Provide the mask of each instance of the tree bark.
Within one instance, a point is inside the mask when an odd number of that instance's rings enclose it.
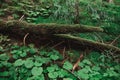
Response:
[[[0,21],[0,33],[5,33],[19,36],[19,35],[23,37],[24,36],[25,36],[28,32],[30,36],[33,37],[35,36],[33,35],[36,35],[40,37],[40,38],[44,36],[46,37],[50,35],[51,36],[56,36],[66,39],[74,41],[72,42],[77,42],[78,44],[94,48],[100,50],[112,50],[112,51],[120,53],[120,49],[114,46],[108,44],[98,43],[100,42],[95,42],[85,39],[69,35],[68,34],[71,33],[89,32],[102,32],[103,30],[102,28],[96,27],[92,27],[83,25],[75,24],[77,25],[62,24],[58,24],[52,23],[44,24],[40,23],[42,24],[33,24],[22,21],[10,21],[6,22]],[[66,32],[67,34],[65,34]],[[34,37],[33,39],[35,39]]]
[[[5,22],[1,21],[0,24],[0,32],[4,32],[5,34],[5,32],[11,34],[17,34],[15,33],[22,35],[22,34],[25,35],[27,33],[31,34],[46,35],[58,34],[73,33],[77,33],[92,32],[103,32],[103,29],[99,27],[94,27],[83,25],[76,24],[74,25],[64,24],[48,23],[42,24],[44,23],[38,24],[33,24],[22,21],[11,21]]]
[[[62,38],[71,40],[78,44],[89,47],[91,47],[97,50],[102,51],[109,50],[114,53],[119,53],[120,55],[120,48],[117,47],[112,45],[98,42],[87,40],[89,39],[85,39],[78,37],[77,37],[67,34],[55,34],[55,36]]]

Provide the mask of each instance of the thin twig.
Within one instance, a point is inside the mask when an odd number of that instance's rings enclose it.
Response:
[[[64,47],[63,52],[63,58],[65,58],[65,51],[66,47]]]
[[[66,69],[62,67],[62,68],[71,74],[75,77],[78,79],[76,80],[81,80],[81,78],[79,77],[71,71]]]
[[[30,34],[28,33],[24,36],[23,41],[24,47],[26,43],[26,37]]]
[[[83,59],[83,54],[81,54],[79,58],[76,62],[73,67],[72,72],[74,72],[74,71],[78,66],[79,62]]]
[[[113,45],[113,43],[115,43],[120,37],[120,35],[114,39],[110,44]]]
[[[24,17],[24,16],[23,14],[19,20],[20,22]]]
[[[51,48],[54,48],[63,43],[65,41],[61,41],[63,42],[58,43]]]

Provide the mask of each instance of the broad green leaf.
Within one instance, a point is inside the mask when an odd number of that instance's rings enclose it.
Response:
[[[15,54],[19,51],[17,50],[12,50],[11,53],[13,54]]]
[[[20,55],[20,54],[24,53],[20,50],[19,51],[18,49],[16,54]]]
[[[3,61],[2,60],[1,65],[8,67],[11,67],[12,65],[12,63],[10,63],[7,61]]]
[[[19,55],[22,57],[26,57],[27,53],[25,52],[24,52]]]
[[[54,72],[55,70],[55,68],[53,67],[47,67],[48,72]]]
[[[106,77],[110,74],[107,73],[104,73],[103,76]]]
[[[27,80],[45,80],[45,78],[43,74],[42,74],[38,76],[35,76],[37,75],[30,77],[28,77]]]
[[[80,67],[84,67],[86,65],[82,62],[81,62],[78,64]]]
[[[47,55],[47,52],[43,50],[41,52],[40,50],[40,55]]]
[[[59,59],[59,56],[55,55],[51,55],[50,57],[52,60],[56,60]]]
[[[36,66],[42,66],[42,63],[41,63],[37,61],[35,61],[34,64]]]
[[[19,60],[16,60],[14,64],[15,66],[19,66],[23,65],[24,61],[21,59],[17,59]]]
[[[5,71],[4,72],[0,72],[0,76],[2,77],[6,77],[10,75],[9,72]]]
[[[32,68],[34,64],[33,60],[29,59],[27,59],[24,63],[25,67],[28,68]]]
[[[48,72],[52,72],[59,69],[57,65],[52,65],[49,67],[47,67]]]
[[[20,57],[16,54],[14,54],[13,57],[14,59],[18,59]]]
[[[92,70],[96,71],[100,71],[100,67],[98,66],[94,66],[93,65]]]
[[[86,80],[89,79],[89,74],[84,72],[84,71],[79,70],[78,72],[78,76],[81,78]]]
[[[86,59],[82,61],[84,63],[89,65],[93,64],[88,60]]]
[[[58,72],[59,77],[62,78],[63,78],[63,77],[68,75],[68,72],[62,69],[61,68]]]
[[[58,73],[56,72],[49,72],[48,75],[48,77],[53,79],[58,77]]]
[[[43,70],[43,68],[41,67],[33,67],[31,71],[32,75],[34,76],[38,76],[42,74]]]
[[[5,54],[0,54],[0,60],[9,60],[9,56]]]
[[[28,51],[32,54],[35,54],[36,53],[36,49],[32,48]]]
[[[63,80],[72,80],[74,79],[68,78],[63,78]]]
[[[73,67],[73,65],[68,61],[66,61],[63,66],[63,68],[68,69],[66,70],[71,70]]]

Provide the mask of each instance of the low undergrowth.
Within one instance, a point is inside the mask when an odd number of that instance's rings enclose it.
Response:
[[[61,54],[58,50],[52,49],[41,49],[35,48],[33,44],[29,44],[28,46],[20,46],[16,44],[6,45],[7,46],[3,45],[2,47],[2,43],[4,40],[4,44],[9,42],[11,40],[6,37],[3,38],[5,39],[1,39],[1,47],[2,49],[0,51],[0,79],[3,80],[44,80],[119,80],[120,78],[120,66],[117,62],[113,61],[113,58],[109,57],[110,56],[104,54],[105,53],[93,52],[93,51],[88,54],[89,55],[81,54],[80,55],[79,51],[73,50],[69,51],[65,51],[64,54]],[[4,37],[1,34],[2,38]]]

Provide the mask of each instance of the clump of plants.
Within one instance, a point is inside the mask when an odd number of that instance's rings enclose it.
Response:
[[[56,80],[62,80],[60,79],[67,80],[107,80],[119,80],[120,78],[120,65],[117,63],[113,61],[105,55],[98,52],[91,52],[88,56],[84,56],[84,59],[83,59],[77,63],[77,67],[74,63],[77,61],[70,55],[80,55],[78,52],[74,51],[72,52],[66,51],[66,56],[70,58],[71,59],[65,59],[63,55],[58,51],[54,49],[38,49],[32,44],[31,44],[27,46],[12,45],[7,51],[2,51],[0,55],[0,63],[1,61],[0,68],[0,78],[4,80],[16,80],[20,79],[25,80],[47,80],[47,79],[51,80],[55,79]],[[72,69],[75,67],[76,67],[74,70]],[[78,59],[80,58],[78,57],[77,57]]]

